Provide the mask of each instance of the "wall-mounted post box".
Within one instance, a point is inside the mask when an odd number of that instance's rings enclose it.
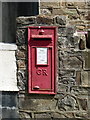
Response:
[[[28,84],[29,89],[29,93],[46,94],[55,94],[56,88],[56,35],[57,37],[56,31],[56,27],[40,26],[31,26],[33,27],[28,27],[28,66],[29,80]]]

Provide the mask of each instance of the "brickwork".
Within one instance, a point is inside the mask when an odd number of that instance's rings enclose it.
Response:
[[[16,52],[17,64],[18,68],[17,72],[18,80],[18,85],[19,91],[18,98],[19,102],[18,106],[19,108],[20,118],[53,118],[51,119],[58,118],[80,118],[89,119],[90,101],[90,83],[89,81],[90,77],[90,73],[89,56],[90,50],[86,46],[86,34],[88,29],[86,26],[86,22],[84,27],[82,27],[80,20],[84,22],[83,20],[77,18],[77,24],[72,24],[73,20],[72,18],[65,14],[56,14],[50,15],[50,12],[52,12],[52,10],[50,7],[49,15],[44,14],[42,15],[27,17],[18,17],[17,20],[17,37],[16,41],[18,48]],[[27,65],[28,67],[27,44],[27,26],[41,26],[39,25],[52,26],[57,26],[58,30],[58,34],[57,32],[58,38],[57,44],[58,52],[58,64],[57,75],[58,77],[56,86],[57,88],[57,93],[55,96],[49,95],[36,95],[28,94],[28,72]],[[45,7],[44,11],[46,9],[45,4],[41,4],[41,10],[43,10],[42,7]],[[71,7],[72,7],[72,3],[67,4]],[[79,25],[79,21],[81,26],[77,27],[77,25]],[[57,8],[60,4],[56,4]],[[65,2],[64,6],[65,8],[66,4]],[[84,4],[82,4],[81,9],[83,5]],[[47,9],[46,12],[48,12]],[[77,16],[80,17],[80,15]],[[50,4],[46,5],[47,6]]]

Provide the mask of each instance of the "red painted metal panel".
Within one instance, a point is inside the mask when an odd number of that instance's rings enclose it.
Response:
[[[28,85],[29,83],[29,93],[47,94],[55,94],[56,92],[56,36],[57,38],[56,31],[56,27],[36,26],[32,26],[34,27],[28,27],[28,64],[29,76],[29,80]]]

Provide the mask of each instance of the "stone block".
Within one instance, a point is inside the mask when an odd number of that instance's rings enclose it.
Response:
[[[73,36],[74,40],[74,45],[75,49],[79,49],[79,43],[80,37],[78,36]]]
[[[31,95],[27,94],[27,96],[25,93],[25,96],[20,96],[19,99],[19,107],[26,110],[27,108],[27,110],[36,111],[42,111],[55,110],[57,101],[58,100],[54,100],[54,96],[43,95],[35,94],[36,95]]]
[[[73,36],[73,34],[74,34],[76,29],[75,26],[69,25],[71,26],[67,26],[66,31],[67,29],[66,34],[68,36]]]
[[[80,30],[84,31],[85,29],[85,25],[76,25],[76,27],[79,31]]]
[[[87,110],[88,106],[87,105],[87,99],[78,98],[79,103],[82,110]]]
[[[80,39],[79,45],[79,49],[82,50],[84,50],[86,46],[84,45],[86,45],[84,40],[82,39]]]
[[[17,23],[17,24],[26,25],[31,24],[35,24],[36,17],[35,16],[27,17],[21,16],[23,17],[19,17],[16,19]]]
[[[81,85],[84,86],[90,86],[90,81],[89,83],[90,79],[90,71],[84,71],[82,72],[81,73]]]
[[[67,16],[63,15],[59,16],[56,16],[55,20],[56,18],[56,24],[62,25],[66,25]]]
[[[69,43],[68,44],[68,39],[65,37],[59,37],[58,40],[58,46],[61,48],[67,48]]]
[[[57,92],[63,92],[63,93],[67,91],[67,86],[64,84],[58,84],[58,87]],[[59,82],[59,81],[58,80],[58,82]]]
[[[89,10],[88,15],[85,16],[86,20],[90,20],[90,12]]]
[[[76,82],[74,78],[70,77],[62,77],[60,81],[57,81],[62,84],[69,85],[68,87],[70,88],[71,85],[75,85]],[[68,90],[70,89],[66,89],[64,90]]]
[[[19,118],[22,120],[32,118],[29,116],[31,115],[25,112],[19,112]]]
[[[17,60],[17,64],[18,68],[26,68],[26,65],[25,60]]]
[[[66,35],[66,27],[58,27],[58,32],[60,37],[65,37]]]
[[[37,20],[37,24],[46,24],[50,25],[53,24],[53,17],[44,15],[38,15],[36,19]]]
[[[59,71],[58,75],[59,73],[59,77],[74,77],[75,75],[75,71],[73,70],[66,70],[62,71]]]
[[[76,83],[77,85],[81,85],[81,73],[82,72],[78,71],[76,73]]]
[[[79,16],[74,8],[73,10],[71,9],[70,11],[69,8],[66,12],[67,16],[68,14],[68,19],[71,20],[69,23],[74,20],[78,20],[79,18]],[[73,23],[73,25],[74,25],[74,24]]]
[[[76,37],[70,36],[69,35],[67,36],[68,42],[68,47],[71,48],[75,48],[76,47],[77,49],[78,43],[78,39],[74,38]]]
[[[27,41],[26,42],[27,36],[27,34],[26,29],[18,29],[16,33],[16,44],[19,45],[25,44]]]
[[[23,51],[17,50],[16,55],[17,59],[25,59],[27,54]]]
[[[41,9],[40,12],[41,14],[46,15],[51,15],[52,10],[46,9]]]
[[[54,15],[66,15],[65,9],[57,8],[53,8],[52,13]]]
[[[85,51],[84,53],[83,51],[83,55],[85,62],[84,69],[89,70],[90,68],[90,51]]]
[[[80,60],[76,57],[65,57],[67,58],[62,58],[62,68],[67,69],[79,69],[77,70],[82,69],[82,61]]]
[[[22,46],[18,46],[18,50],[23,51],[25,51],[26,53],[27,49],[27,45],[20,45]]]
[[[86,120],[90,119],[88,117],[88,116],[87,112],[78,112],[76,113],[75,114],[76,118],[80,118],[82,120],[84,118]]]
[[[17,74],[18,82],[18,86],[19,90],[25,90],[25,87],[27,87],[27,74],[25,73],[28,73],[24,70],[19,70]]]
[[[74,6],[76,6],[77,8],[77,5],[79,9],[85,9],[87,5],[85,1],[83,0],[81,1],[80,1],[76,2],[78,1],[74,2]]]
[[[45,2],[42,0],[40,2],[40,6],[41,8],[45,8],[54,7],[54,8],[59,6],[59,2],[57,0],[54,2],[55,1],[51,2],[48,1],[47,3],[45,0]]]
[[[63,98],[58,100],[58,109],[61,110],[70,111],[74,110],[78,110],[78,105],[76,99],[73,97],[68,95],[64,97]]]

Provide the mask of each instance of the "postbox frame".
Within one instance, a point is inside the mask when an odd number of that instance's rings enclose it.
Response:
[[[55,26],[28,26],[28,92],[31,94],[50,94],[55,95],[56,93],[56,81],[57,77],[56,73],[57,69],[57,46],[56,48],[57,42],[57,27]],[[31,58],[30,47],[29,43],[31,36],[30,29],[36,29],[34,28],[39,29],[37,28],[45,29],[49,29],[47,30],[52,29],[54,29],[54,43],[55,41],[54,46],[54,58],[55,56],[54,61],[54,69],[55,67],[54,73],[55,71],[54,76],[54,80],[52,81],[52,85],[54,90],[52,91],[48,91],[50,90],[45,91],[39,90],[40,91],[36,90],[34,90],[36,91],[32,90],[32,86],[31,73],[30,75],[31,71],[30,67],[31,69],[31,66],[32,62],[31,64]],[[47,35],[47,38],[52,39],[52,36],[51,35]],[[33,38],[37,37],[36,38],[41,36],[37,36],[32,35],[32,39]],[[43,48],[47,48],[47,50],[49,46],[47,47],[47,46],[43,46]],[[45,65],[45,66],[49,66],[47,65],[49,64]],[[43,37],[45,37],[44,35]]]

